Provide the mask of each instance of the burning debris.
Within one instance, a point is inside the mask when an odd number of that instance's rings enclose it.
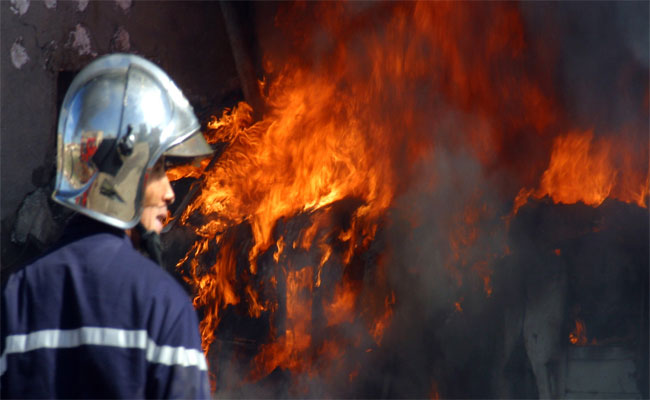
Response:
[[[610,326],[622,321],[630,327],[621,343],[635,350],[642,374],[648,363],[641,338],[647,337],[647,287],[648,263],[648,37],[623,33],[620,19],[639,8],[647,16],[647,4],[580,6],[538,3],[415,3],[302,3],[273,5],[274,27],[259,23],[258,39],[263,50],[265,78],[259,85],[266,109],[261,120],[253,121],[253,108],[242,102],[208,123],[207,140],[227,146],[215,164],[177,168],[168,174],[181,186],[201,178],[200,189],[169,234],[188,243],[176,266],[195,296],[194,303],[202,316],[201,333],[217,394],[229,397],[497,397],[564,396],[563,355],[569,345],[588,345],[584,325],[613,338]],[[600,272],[595,281],[617,299],[607,306],[610,313],[629,305],[638,308],[623,319],[597,317],[599,304],[586,295],[597,287],[580,279],[595,276],[592,266]],[[619,46],[619,58],[600,66],[601,53],[577,52],[583,59],[573,59],[574,45],[594,41],[593,36],[609,35],[604,47]],[[593,61],[591,68],[581,84],[575,83],[575,69]],[[534,377],[532,387],[516,386],[527,374]],[[608,288],[606,277],[615,277],[619,286]],[[601,28],[589,24],[599,18],[609,23]],[[647,396],[647,374],[638,387]],[[588,312],[567,312],[578,303]],[[620,89],[624,106],[612,101]],[[585,249],[599,253],[603,260],[594,260]],[[646,45],[639,59],[638,39]],[[627,279],[618,265],[637,280]],[[573,22],[581,29],[568,33]]]

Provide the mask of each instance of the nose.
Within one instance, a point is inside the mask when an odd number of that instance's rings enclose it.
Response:
[[[167,205],[171,205],[175,200],[175,195],[172,187],[167,176],[165,174],[164,181],[164,185],[165,191],[164,189],[163,199]]]

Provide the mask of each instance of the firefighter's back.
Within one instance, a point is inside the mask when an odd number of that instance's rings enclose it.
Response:
[[[69,233],[58,247],[11,276],[3,287],[2,300],[2,353],[0,364],[2,397],[113,398],[173,397],[189,398],[209,396],[205,360],[201,352],[196,317],[187,296],[175,280],[159,267],[136,251],[123,231],[86,219]]]

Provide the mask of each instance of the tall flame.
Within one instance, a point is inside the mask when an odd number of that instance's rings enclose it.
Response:
[[[206,170],[208,160],[197,166],[180,167],[169,172],[170,179],[201,178],[201,190],[180,218],[181,224],[194,230],[197,240],[178,265],[187,271],[186,278],[196,292],[194,304],[203,314],[200,329],[206,354],[218,335],[224,310],[231,309],[254,319],[268,319],[269,335],[257,344],[244,380],[258,382],[278,369],[297,375],[337,376],[347,382],[357,381],[364,372],[359,360],[344,364],[347,353],[370,355],[387,341],[402,298],[389,277],[395,275],[423,276],[439,263],[457,289],[477,281],[485,299],[493,294],[492,279],[494,264],[510,251],[504,238],[503,204],[514,200],[514,213],[531,198],[550,197],[554,202],[599,205],[608,197],[647,207],[648,191],[647,152],[613,136],[607,139],[569,120],[554,89],[555,50],[552,42],[531,39],[519,6],[513,3],[479,3],[437,2],[389,3],[360,7],[353,3],[282,3],[273,21],[281,36],[263,44],[266,78],[260,85],[267,108],[261,121],[253,121],[253,109],[243,101],[208,123],[208,142],[226,142],[228,146],[212,169]],[[426,213],[441,216],[435,222],[441,234],[428,246],[435,249],[431,258],[396,262],[391,243],[378,240],[401,200],[414,190],[425,191],[432,204],[410,204],[399,211],[412,231],[423,228]],[[463,317],[470,308],[453,296],[448,299],[449,312]],[[472,163],[444,163],[439,154]],[[443,205],[442,187],[456,197]],[[431,173],[425,172],[430,164],[448,166]],[[492,185],[498,177],[507,177],[508,184]],[[429,395],[439,397],[435,382]],[[407,264],[403,271],[392,270],[403,263]]]

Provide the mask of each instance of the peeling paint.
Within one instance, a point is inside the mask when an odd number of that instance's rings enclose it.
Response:
[[[44,5],[45,3],[46,8],[51,9],[56,9],[57,1],[58,0],[44,0]]]
[[[30,5],[30,0],[11,0],[11,6],[10,8],[12,12],[21,16],[25,14],[28,10]]]
[[[77,24],[75,30],[69,34],[68,46],[71,46],[77,50],[79,55],[85,55],[89,54],[95,56],[98,54],[96,52],[92,52],[91,48],[91,44],[90,35],[87,29],[80,24]]]
[[[78,1],[77,6],[78,11],[81,12],[85,11],[86,7],[87,8],[89,1],[90,0],[76,0]]]
[[[115,0],[116,4],[124,11],[126,11],[130,8],[132,4],[132,0]]]
[[[113,36],[112,40],[112,44],[113,50],[127,52],[130,50],[130,36],[127,30],[121,25],[117,30]]]
[[[10,51],[12,63],[17,69],[21,69],[23,65],[24,65],[30,60],[25,48],[22,46],[22,42],[23,38],[19,37],[13,44]]]

